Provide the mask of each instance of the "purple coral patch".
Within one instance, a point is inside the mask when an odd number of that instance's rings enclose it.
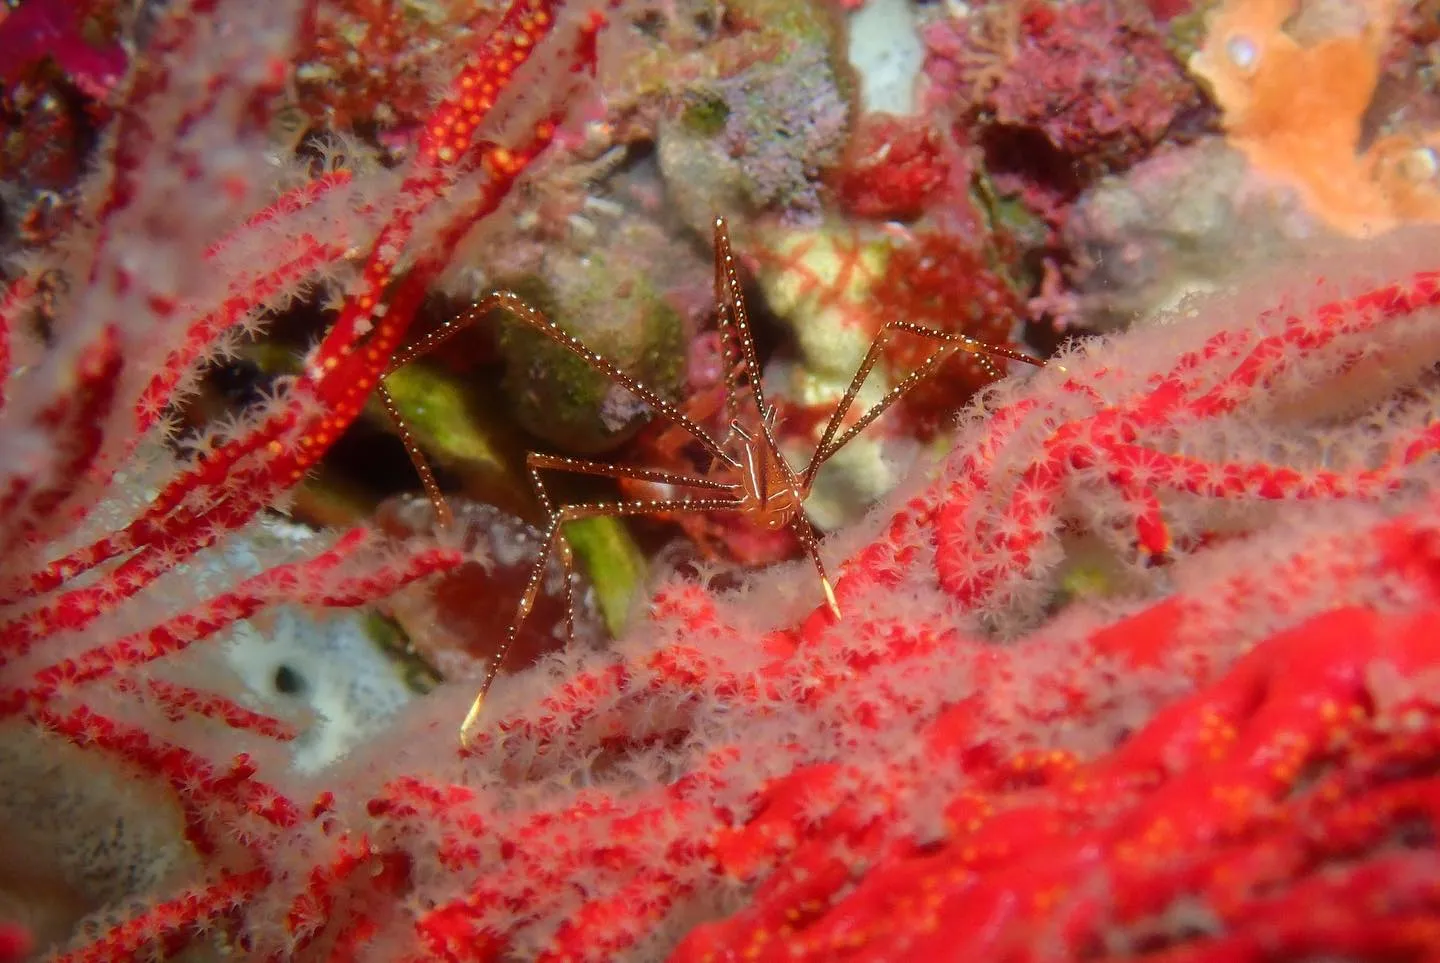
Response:
[[[978,126],[1037,133],[1056,151],[1090,174],[1127,167],[1160,142],[1180,115],[1196,103],[1196,88],[1170,53],[1152,19],[1142,10],[1118,17],[1112,4],[1097,0],[1086,1],[1054,7],[1040,3],[991,5],[964,19],[934,24],[925,37],[931,54],[926,69],[932,84],[931,100],[942,99],[968,109]]]

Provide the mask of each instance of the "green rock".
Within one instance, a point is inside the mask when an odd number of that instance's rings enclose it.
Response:
[[[552,264],[547,282],[532,276],[512,285],[512,289],[592,350],[605,357],[663,398],[677,398],[685,375],[686,346],[683,320],[633,264],[593,255]],[[501,325],[500,347],[506,363],[504,387],[516,421],[528,431],[564,453],[597,454],[613,449],[633,436],[651,418],[648,408],[625,389],[576,355],[514,318],[506,318]]]
[[[727,5],[734,17],[742,22],[763,25],[763,30],[806,43],[816,43],[826,47],[839,47],[843,37],[842,21],[827,5],[817,0],[733,0]]]
[[[721,98],[702,92],[696,92],[691,95],[681,115],[681,122],[688,133],[704,138],[713,138],[722,133],[730,114],[730,109]]]

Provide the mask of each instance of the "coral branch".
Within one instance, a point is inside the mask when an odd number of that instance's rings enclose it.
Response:
[[[593,70],[603,18],[579,2],[563,13],[551,0],[518,0],[464,53],[462,69],[425,124],[410,169],[400,178],[327,168],[299,186],[278,190],[263,136],[269,110],[314,16],[314,0],[185,0],[166,6],[124,83],[91,180],[78,192],[79,226],[0,296],[0,546],[0,721],[34,731],[19,751],[78,750],[98,779],[70,780],[104,793],[108,780],[152,787],[157,820],[175,809],[177,845],[202,873],[178,897],[81,926],[70,960],[168,957],[213,942],[256,959],[350,958],[362,949],[410,873],[408,858],[377,856],[360,833],[322,837],[334,819],[325,803],[301,804],[295,774],[284,769],[296,728],[255,708],[203,653],[221,632],[278,604],[304,610],[360,606],[464,560],[460,552],[422,540],[396,544],[365,530],[350,531],[307,559],[292,544],[269,545],[263,514],[301,480],[359,413],[424,298],[467,232],[494,212],[554,136],[581,84],[567,69]],[[365,269],[301,373],[180,459],[167,444],[169,412],[195,387],[200,371],[357,250]],[[31,328],[45,271],[64,281],[44,308],[47,342],[15,372],[11,342]],[[25,805],[75,806],[63,786],[8,784],[0,802],[8,820]],[[62,883],[80,890],[95,871],[83,857],[79,883],[60,853]],[[313,832],[322,836],[305,845],[278,845],[279,834]],[[122,828],[153,815],[121,810],[105,822]],[[249,912],[263,901],[288,904],[266,922]],[[262,561],[240,576],[236,557],[254,552]],[[309,861],[302,872],[290,871],[302,851]]]

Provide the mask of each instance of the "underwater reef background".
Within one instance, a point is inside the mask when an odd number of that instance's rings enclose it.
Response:
[[[657,0],[8,0],[0,20],[0,961],[32,960],[1384,960],[1440,959],[1440,7],[1429,0]],[[391,360],[495,288],[509,289],[697,423],[724,433],[730,349],[717,327],[715,217],[728,221],[777,443],[802,465],[881,328],[897,320],[1023,352],[1047,365],[1003,367],[958,350],[823,467],[805,504],[842,613],[832,615],[801,541],[737,513],[587,518],[566,528],[577,562],[573,634],[566,634],[566,575],[551,565],[466,748],[456,734],[545,545],[548,504],[532,490],[525,452],[703,475],[694,436],[561,345],[499,311],[402,368]],[[855,414],[931,363],[933,344],[901,336],[885,342]],[[556,479],[558,503],[670,498],[673,485],[636,477]],[[444,503],[424,497],[407,448],[433,463]]]

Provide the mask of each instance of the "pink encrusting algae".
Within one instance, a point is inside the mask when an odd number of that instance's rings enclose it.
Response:
[[[355,417],[464,233],[491,216],[558,132],[624,10],[517,0],[484,38],[428,121],[409,166],[392,175],[334,169],[271,193],[251,134],[313,7],[309,3],[175,3],[131,76],[69,245],[44,264],[71,282],[47,303],[48,340],[30,337],[41,275],[25,273],[0,296],[0,594],[0,759],[32,742],[53,767],[67,766],[129,821],[137,799],[175,809],[185,859],[55,936],[26,918],[54,959],[458,960],[1270,960],[1320,958],[1433,961],[1440,952],[1440,486],[1436,364],[1440,359],[1440,236],[1420,228],[1259,270],[1233,290],[1190,301],[1151,325],[1062,349],[1047,369],[992,385],[966,409],[939,464],[916,466],[898,494],[824,545],[843,618],[829,614],[807,565],[763,570],[737,591],[675,576],[660,587],[642,620],[606,650],[570,647],[495,685],[469,752],[455,738],[473,689],[462,682],[422,697],[342,761],[304,775],[288,766],[294,727],[240,700],[205,660],[223,630],[272,606],[355,607],[463,563],[445,538],[393,540],[362,526],[244,572],[223,553],[278,503]],[[294,379],[181,458],[164,445],[167,406],[191,389],[198,366],[342,257],[364,265],[340,296],[337,319]],[[7,821],[43,820],[23,800],[69,801],[57,787],[22,785],[17,768],[0,795]],[[4,894],[45,858],[3,826]],[[0,924],[0,959],[24,959],[29,936]]]

